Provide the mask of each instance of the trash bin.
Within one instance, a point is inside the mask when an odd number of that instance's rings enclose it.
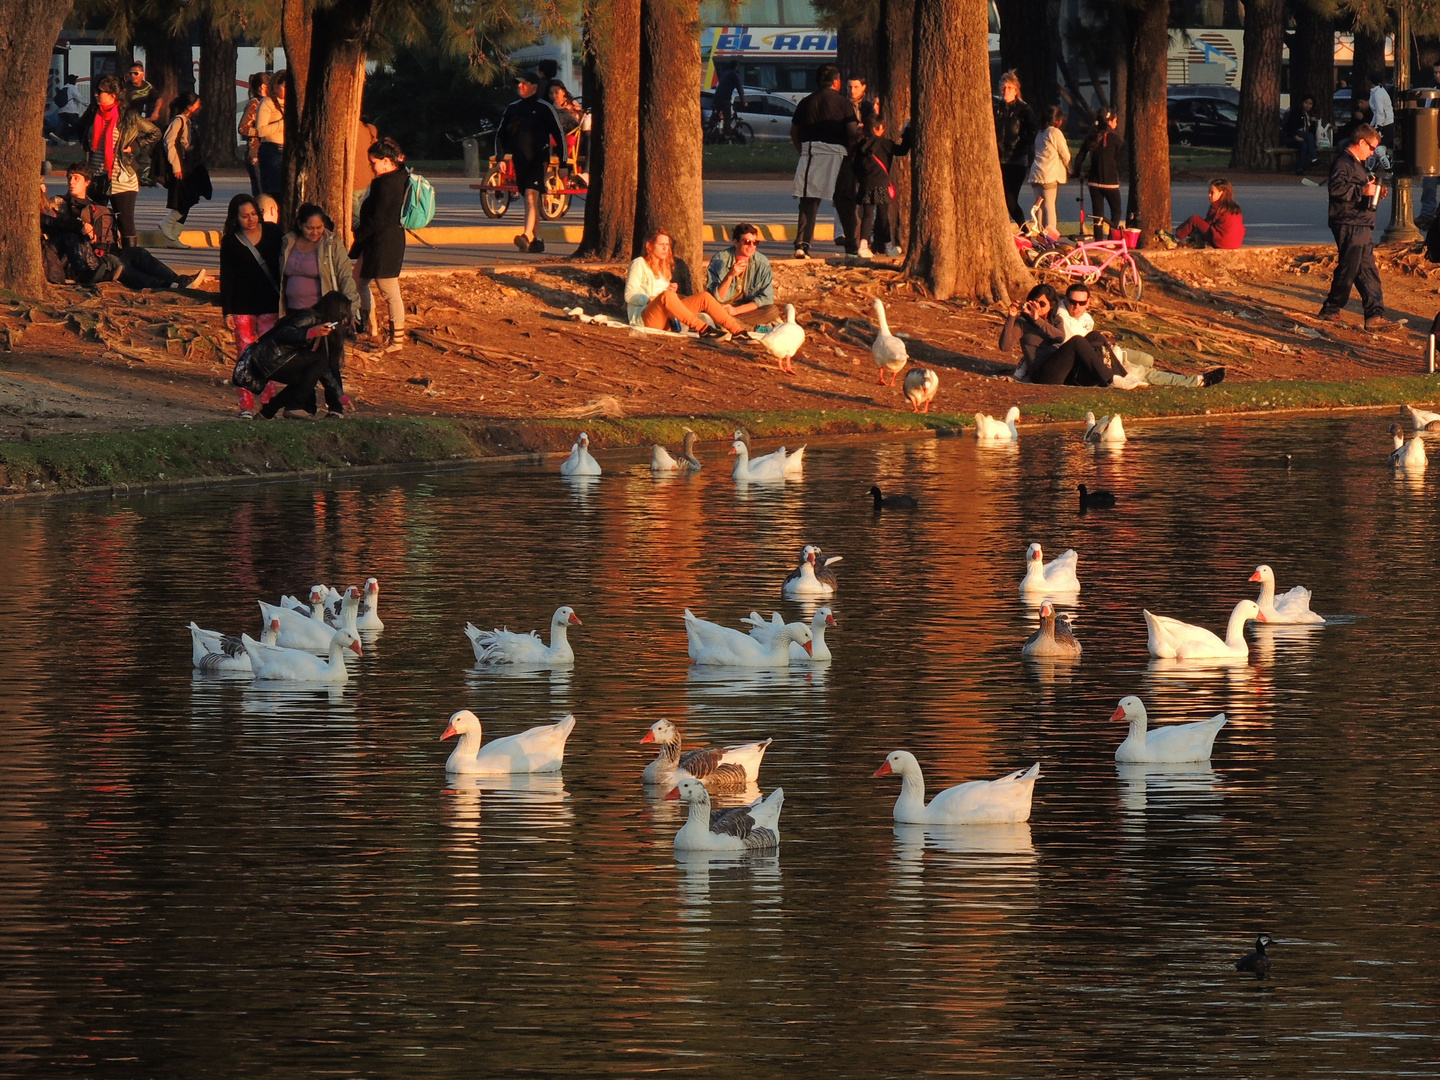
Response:
[[[466,137],[462,142],[462,146],[464,165],[464,175],[468,178],[479,178],[481,174],[481,163],[479,143],[475,137]]]
[[[1396,174],[1413,177],[1440,177],[1440,106],[1440,89],[1405,90],[1395,114],[1400,142]]]

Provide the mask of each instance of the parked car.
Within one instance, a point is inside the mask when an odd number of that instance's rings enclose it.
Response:
[[[1167,100],[1169,141],[1173,144],[1224,147],[1233,147],[1238,125],[1238,107],[1226,99],[1205,97],[1172,97]]]
[[[1220,84],[1175,84],[1167,86],[1167,98],[1174,99],[1190,97],[1213,98],[1228,101],[1237,106],[1240,100],[1240,92],[1238,88]]]
[[[745,92],[745,105],[736,109],[736,123],[748,125],[757,141],[789,141],[792,121],[796,108],[795,104],[781,96],[747,88]],[[700,92],[703,122],[708,123],[712,111],[713,93],[708,90]]]

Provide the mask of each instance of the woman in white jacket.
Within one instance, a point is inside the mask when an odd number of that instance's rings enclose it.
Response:
[[[1070,151],[1062,130],[1065,119],[1065,112],[1059,106],[1051,106],[1044,115],[1046,123],[1036,137],[1034,158],[1028,179],[1035,193],[1037,204],[1044,203],[1044,230],[1051,239],[1058,239],[1057,191],[1059,186],[1068,180],[1068,169],[1071,159]]]

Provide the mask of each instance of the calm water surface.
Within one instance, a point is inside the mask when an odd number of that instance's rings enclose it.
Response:
[[[642,463],[610,460],[600,482],[579,487],[547,469],[469,472],[3,509],[0,524],[6,567],[0,645],[0,1072],[29,1076],[287,1076],[820,1075],[1434,1076],[1440,1067],[1436,652],[1437,470],[1412,485],[1383,467],[1385,419],[1144,425],[1120,453],[1081,449],[1076,431],[1025,434],[1020,449],[985,450],[964,439],[812,448],[803,484],[738,491],[713,446],[699,478],[654,481]],[[385,623],[346,688],[318,693],[191,676],[186,625],[258,630],[254,598],[379,577]],[[779,856],[677,860],[670,847],[681,810],[646,797],[640,736],[665,715],[695,744],[775,737],[760,783],[787,789]],[[829,667],[752,674],[690,670],[681,609],[734,625],[753,608],[805,618],[809,609],[779,602],[780,581],[810,540],[844,556]],[[1220,629],[1258,562],[1273,565],[1281,586],[1311,585],[1324,629],[1252,626],[1249,665],[1184,669],[1148,661],[1141,607]],[[1042,763],[1029,825],[933,833],[892,824],[896,783],[869,775],[897,747],[918,755],[932,789]],[[562,777],[446,784],[444,720],[464,706],[479,712],[491,737],[577,713]],[[1026,544],[1080,550],[1079,666],[1025,665],[1018,654],[1034,616],[1016,597]],[[1163,721],[1229,715],[1208,767],[1116,769],[1116,700],[1133,692]],[[579,611],[573,672],[477,672],[462,624],[540,629],[561,602]],[[1259,930],[1275,935],[1273,979],[1259,984],[1231,967]],[[921,496],[921,512],[872,516],[863,490],[873,481]],[[1118,491],[1121,509],[1078,516],[1072,486],[1082,480]]]

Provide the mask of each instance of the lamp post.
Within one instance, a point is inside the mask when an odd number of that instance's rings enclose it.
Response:
[[[1382,238],[1385,243],[1414,242],[1420,239],[1421,235],[1413,223],[1412,202],[1412,176],[1396,174],[1392,176],[1391,220]],[[1403,93],[1410,88],[1410,40],[1408,0],[1397,0],[1394,42],[1395,74],[1394,84],[1396,93],[1394,105],[1398,111]],[[1395,148],[1403,161],[1413,156],[1413,148],[1400,145]],[[1397,122],[1396,127],[1400,144],[1404,139],[1403,126]]]

